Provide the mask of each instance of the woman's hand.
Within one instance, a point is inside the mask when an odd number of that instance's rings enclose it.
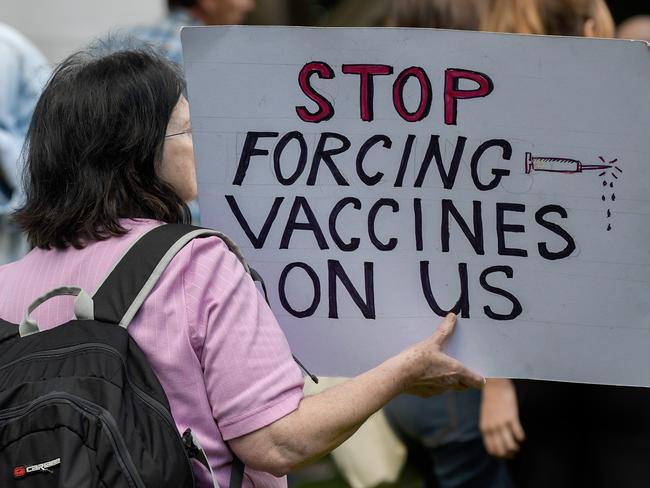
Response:
[[[456,315],[450,312],[434,333],[430,337],[406,350],[403,354],[409,356],[413,363],[413,371],[408,380],[404,391],[421,397],[427,397],[441,393],[447,390],[464,390],[472,387],[481,389],[486,381],[483,377],[473,372],[454,359],[442,352],[442,347],[453,332],[456,322]]]
[[[508,379],[488,379],[483,389],[480,416],[480,428],[485,446],[489,454],[501,458],[512,458],[519,450],[519,446],[525,439],[525,433],[520,423],[518,409],[516,393],[512,381]]]

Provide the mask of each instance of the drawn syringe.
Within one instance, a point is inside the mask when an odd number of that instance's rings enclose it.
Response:
[[[525,171],[527,175],[533,171],[546,172],[563,173],[568,174],[581,173],[585,171],[610,169],[612,165],[585,165],[580,161],[572,159],[556,157],[533,157],[531,152],[526,152],[525,158]]]

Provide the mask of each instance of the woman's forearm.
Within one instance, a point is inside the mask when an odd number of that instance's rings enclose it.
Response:
[[[432,336],[357,377],[311,397],[305,398],[294,412],[259,430],[230,441],[230,446],[243,462],[255,469],[282,475],[325,455],[352,435],[365,420],[398,394],[408,392],[424,396],[430,396],[449,389],[465,389],[469,387],[481,387],[484,381],[482,377],[470,371],[457,361],[441,352],[441,346],[453,330],[456,317],[450,314]]]
[[[405,389],[413,373],[415,362],[404,355],[399,355],[357,377],[303,400],[298,409],[273,424],[270,433],[279,463],[283,467],[278,474],[292,471],[325,455],[349,438],[368,418]]]

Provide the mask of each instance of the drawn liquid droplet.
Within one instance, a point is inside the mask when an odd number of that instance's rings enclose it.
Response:
[[[609,184],[610,188],[613,188],[614,185],[613,182]]]
[[[605,201],[606,199],[605,195],[602,196],[602,201]]]
[[[606,187],[607,185],[607,181],[603,181],[603,186]]]
[[[616,199],[615,193],[614,195],[613,193],[611,197],[612,201],[615,201]]]
[[[608,224],[607,229],[607,231],[611,231],[612,229],[612,228],[611,224]]]
[[[607,211],[607,218],[611,218],[611,211],[609,208]]]

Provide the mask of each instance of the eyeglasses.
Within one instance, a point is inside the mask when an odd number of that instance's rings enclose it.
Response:
[[[190,134],[192,133],[192,129],[187,129],[187,130],[175,133],[165,135],[165,138],[167,138],[185,134]]]

